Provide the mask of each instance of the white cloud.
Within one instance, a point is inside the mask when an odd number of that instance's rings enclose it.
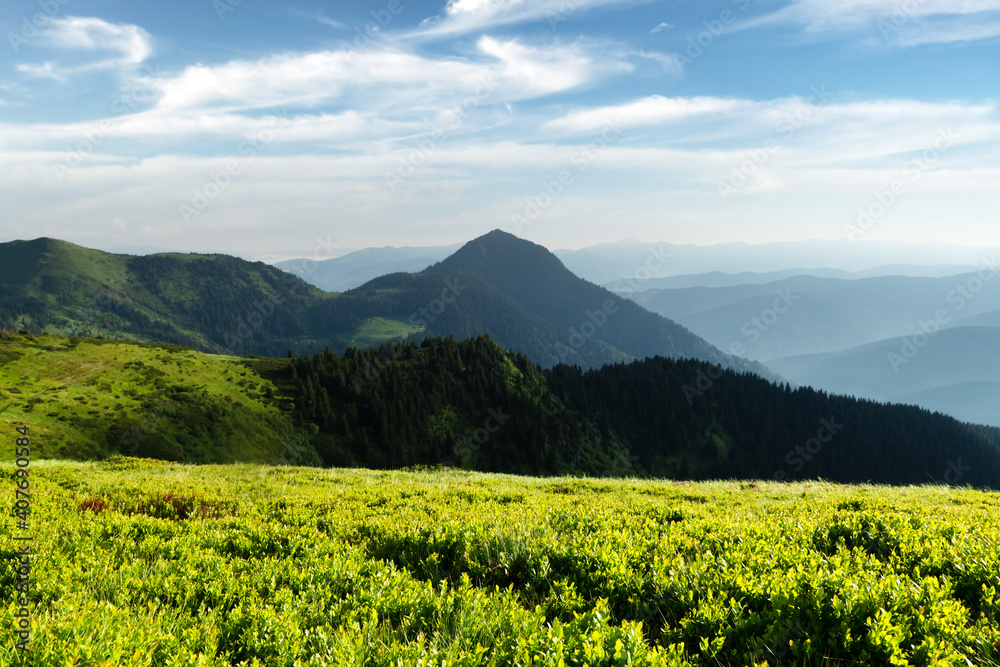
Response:
[[[900,45],[912,45],[980,40],[1000,35],[1000,0],[840,0],[833,2],[826,0],[793,0],[790,4],[778,11],[746,24],[742,28],[785,22],[799,23],[811,34],[862,32],[878,36],[876,41]]]
[[[48,62],[41,65],[36,65],[20,64],[15,67],[17,71],[34,78],[47,78],[59,81],[64,81],[63,77],[61,73],[57,71],[55,66],[52,62]]]
[[[627,63],[588,54],[585,47],[576,45],[540,47],[526,45],[514,40],[504,41],[484,36],[477,43],[479,59],[429,59],[403,50],[387,49],[354,52],[346,50],[272,56],[255,61],[234,61],[218,66],[195,65],[187,68],[177,76],[154,81],[161,94],[158,110],[227,110],[265,108],[286,105],[314,105],[324,103],[368,104],[411,111],[438,107],[456,102],[487,85],[496,89],[495,101],[509,101],[566,90],[581,85],[609,72],[629,68]]]
[[[152,52],[149,33],[135,25],[113,24],[95,17],[67,17],[51,19],[51,26],[44,31],[45,39],[54,46],[70,49],[79,49],[95,51],[108,51],[119,54],[119,62],[138,64],[144,61]]]
[[[665,22],[661,22],[651,30],[649,34],[654,34],[660,32],[665,29],[671,29],[674,27],[673,24]]]
[[[39,65],[23,64],[17,65],[17,70],[29,76],[51,78],[60,81],[71,75],[92,71],[112,69],[129,70],[144,62],[152,53],[151,36],[139,26],[127,24],[114,24],[95,17],[80,17],[70,16],[63,18],[50,18],[40,32],[41,42],[59,52],[69,51],[82,52],[93,56],[75,54],[62,61],[58,59]]]
[[[130,76],[140,93],[138,103],[129,97],[126,104],[113,104],[107,118],[65,123],[0,124],[0,143],[9,149],[49,149],[57,151],[79,146],[85,168],[111,159],[109,152],[140,148],[141,155],[154,155],[196,138],[207,152],[229,151],[274,124],[276,112],[283,116],[275,142],[291,152],[301,152],[305,143],[312,150],[384,154],[444,130],[435,142],[461,142],[478,133],[501,133],[514,117],[513,104],[584,86],[599,78],[635,68],[625,57],[584,43],[541,46],[483,36],[468,57],[435,59],[393,48],[292,53],[213,65],[192,65],[173,75]],[[64,155],[55,162],[77,163],[79,155]]]
[[[578,12],[611,5],[643,4],[654,0],[450,0],[442,17],[434,17],[425,21],[421,29],[409,36],[414,37],[428,37],[482,31],[501,26],[530,21],[547,21],[553,28],[568,20]]]
[[[575,133],[585,133],[600,129],[612,121],[625,127],[647,126],[713,114],[730,113],[740,108],[749,107],[750,103],[738,100],[707,97],[683,98],[669,98],[658,95],[654,95],[624,104],[607,106],[577,111],[546,123],[545,128],[560,131]]]
[[[316,13],[314,14],[295,9],[289,9],[287,10],[290,14],[314,21],[327,26],[342,30],[348,30],[351,28],[345,23],[328,18],[321,13]]]

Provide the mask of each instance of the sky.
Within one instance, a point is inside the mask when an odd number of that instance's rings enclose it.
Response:
[[[263,259],[321,256],[369,246],[440,245],[466,241],[498,227],[551,248],[575,248],[627,238],[697,244],[837,239],[1000,245],[1000,0],[372,0],[344,2],[269,2],[265,0],[173,0],[169,3],[71,0],[0,0],[0,242],[49,236],[96,248],[155,247],[186,251],[220,251]]]

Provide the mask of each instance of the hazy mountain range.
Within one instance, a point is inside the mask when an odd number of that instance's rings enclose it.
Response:
[[[685,287],[647,290],[624,294],[655,312],[670,316],[725,351],[761,361],[793,382],[871,399],[912,403],[971,421],[1000,426],[1000,387],[995,370],[1000,364],[1000,345],[996,344],[1000,329],[1000,265],[984,264],[978,271],[943,277],[886,276],[873,278],[828,278],[800,275],[764,283],[755,282],[715,287]],[[914,354],[912,361],[903,352]]]
[[[340,292],[354,288],[382,275],[399,272],[416,273],[443,259],[460,248],[461,243],[448,246],[368,248],[348,253],[340,257],[318,261],[310,258],[288,260],[277,262],[273,265],[294,274],[306,281],[326,291]]]
[[[1000,425],[995,407],[1000,391],[995,373],[1000,347],[992,342],[1000,326],[1000,281],[991,281],[996,268],[987,250],[944,246],[939,256],[952,264],[878,264],[879,259],[918,262],[930,259],[927,246],[829,243],[693,246],[623,242],[557,253],[497,230],[459,247],[371,248],[322,262],[296,260],[280,264],[297,275],[227,256],[166,253],[141,257],[105,253],[50,239],[0,244],[0,319],[5,327],[177,343],[208,351],[275,355],[378,344],[383,341],[448,336],[460,339],[487,333],[505,347],[520,351],[545,368],[564,361],[590,368],[657,355],[694,358],[826,390],[884,401],[909,402],[972,422]],[[939,329],[915,359],[893,364],[891,356],[932,320]],[[604,283],[617,294],[572,274],[565,264],[584,263],[592,280],[619,274],[620,279]],[[318,283],[361,285],[340,293],[323,292],[303,281]],[[717,266],[728,269],[652,277],[664,273]],[[841,267],[798,268],[822,261],[839,262]],[[764,266],[780,266],[763,273],[744,269]],[[781,257],[797,266],[780,268]],[[987,263],[967,268],[980,257]]]
[[[617,291],[628,285],[632,290],[692,286],[717,286],[770,281],[801,274],[840,278],[858,278],[895,275],[942,277],[974,269],[987,257],[999,252],[997,248],[972,248],[965,246],[870,241],[853,244],[848,241],[810,241],[760,244],[732,243],[703,246],[624,240],[575,250],[558,249],[551,251],[577,276]],[[418,272],[453,253],[459,245],[448,246],[367,248],[330,259],[317,260],[306,258],[281,261],[274,264],[327,291],[341,291],[358,286],[376,277],[397,271]],[[671,278],[667,282],[656,278]]]
[[[522,352],[544,368],[562,362],[592,367],[656,355],[695,358],[772,377],[770,371],[755,362],[728,356],[678,324],[571,274],[548,250],[498,230],[468,243],[441,262],[416,274],[398,272],[385,275],[344,293],[326,293],[275,267],[222,255],[158,254],[145,256],[115,255],[48,238],[0,244],[0,324],[8,328],[77,335],[94,335],[181,344],[212,352],[277,355],[372,345],[395,339],[453,336],[457,340],[488,333],[502,346]]]
[[[723,349],[735,342],[743,346],[748,357],[764,361],[786,356],[835,351],[919,331],[920,323],[943,311],[941,326],[954,326],[969,322],[995,322],[1000,305],[1000,266],[985,267],[983,271],[937,278],[897,276],[855,279],[823,278],[801,275],[766,283],[650,290],[624,294],[653,311],[675,319]]]

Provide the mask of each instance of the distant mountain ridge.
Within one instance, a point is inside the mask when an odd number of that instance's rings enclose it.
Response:
[[[624,295],[656,312],[675,320],[724,349],[733,341],[743,344],[749,357],[767,363],[772,359],[802,354],[832,352],[914,332],[920,322],[943,308],[948,314],[948,325],[1000,322],[995,313],[1000,311],[1000,266],[991,266],[980,271],[936,278],[895,276],[853,279],[827,278],[803,275],[793,276],[767,283],[669,289],[653,289]],[[790,294],[795,304],[764,325],[758,324],[779,292]]]
[[[447,246],[366,248],[331,259],[316,260],[309,258],[278,261],[274,266],[294,274],[325,291],[339,292],[352,289],[383,275],[400,272],[416,273],[439,261],[460,248],[461,243]]]
[[[831,353],[793,356],[772,360],[773,367],[794,382],[824,389],[831,392],[882,401],[903,402],[946,413],[968,422],[1000,426],[1000,331],[1000,327],[956,326],[943,328],[928,335],[919,332],[913,335],[887,339]]]
[[[419,274],[398,273],[382,276],[341,294],[326,293],[273,266],[222,255],[164,254],[137,257],[104,253],[49,238],[0,244],[0,326],[75,335],[93,335],[180,344],[211,352],[270,355],[374,345],[385,341],[441,335],[462,339],[487,333],[506,348],[521,351],[544,368],[564,361],[589,368],[656,355],[694,358],[775,378],[774,374],[759,364],[730,357],[672,321],[645,310],[571,274],[548,250],[498,230],[469,242],[450,257]]]
[[[931,267],[949,265],[961,267],[956,273],[975,269],[987,258],[1000,254],[1000,247],[973,247],[933,243],[916,243],[871,240],[853,243],[844,239],[782,242],[754,244],[734,242],[704,246],[664,242],[645,243],[629,239],[611,243],[600,244],[577,250],[559,250],[553,251],[571,271],[584,278],[600,284],[614,284],[625,279],[642,279],[714,272],[738,273],[745,272],[765,273],[795,268],[806,270],[861,272],[870,275],[891,275],[893,265],[908,266],[914,275],[941,275],[937,273],[914,272],[915,267]],[[664,263],[649,260],[666,256]],[[651,264],[657,269],[649,271],[645,269]],[[880,266],[879,272],[871,273]]]

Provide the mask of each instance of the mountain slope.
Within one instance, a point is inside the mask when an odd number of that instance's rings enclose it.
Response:
[[[506,232],[496,230],[470,242],[448,258],[428,268],[424,274],[461,276],[489,286],[521,305],[530,313],[555,325],[562,333],[557,349],[559,362],[595,367],[587,356],[586,346],[603,343],[618,350],[629,358],[643,358],[651,356],[689,357],[768,375],[767,369],[727,355],[673,321],[657,315],[601,287],[580,279],[566,268],[558,258],[543,247],[523,240]],[[500,344],[508,344],[497,336]]]
[[[0,337],[0,432],[29,425],[38,455],[89,459],[124,454],[197,462],[224,461],[292,462],[384,468],[444,464],[489,471],[540,474],[631,475],[682,478],[821,478],[843,482],[870,481],[905,484],[937,481],[1000,488],[1000,431],[967,425],[911,406],[889,406],[770,383],[751,374],[720,370],[702,361],[656,358],[589,371],[562,365],[543,372],[522,354],[509,353],[485,337],[458,342],[439,338],[413,343],[388,343],[379,348],[292,358],[237,358],[203,354],[183,348],[101,340],[19,335]]]
[[[928,410],[952,416],[963,421],[1000,427],[1000,381],[971,381],[939,386],[932,389],[897,395],[893,400],[906,404],[919,406]]]
[[[62,241],[46,238],[0,244],[0,327],[76,335],[93,335],[187,345],[212,352],[234,351],[280,354],[310,338],[299,313],[306,305],[330,297],[293,276],[260,262],[250,262],[224,255],[166,254],[135,257],[87,249]],[[316,345],[333,343],[333,338],[319,336]]]
[[[772,360],[772,366],[792,381],[830,391],[885,401],[908,401],[918,397],[921,405],[940,410],[948,406],[959,411],[948,413],[972,421],[1000,425],[1000,414],[995,407],[1000,395],[988,393],[973,402],[943,401],[944,395],[961,386],[964,392],[974,388],[988,392],[995,392],[996,377],[1000,377],[1000,329],[989,327],[958,327],[941,329],[932,336],[918,335],[889,339],[832,353],[794,356]],[[920,397],[918,392],[933,392]]]
[[[165,254],[136,257],[104,253],[49,239],[0,245],[0,324],[9,329],[92,335],[188,345],[209,352],[270,355],[372,345],[385,341],[438,335],[465,338],[487,333],[507,348],[522,351],[543,367],[562,362],[594,367],[655,355],[690,357],[773,376],[765,367],[727,356],[681,326],[572,275],[547,249],[498,231],[470,242],[448,258],[419,274],[396,273],[383,276],[342,294],[325,293],[274,267],[221,255]]]
[[[892,276],[850,280],[797,276],[765,284],[750,284],[713,288],[692,288],[645,291],[626,295],[631,299],[688,327],[712,343],[725,349],[734,341],[744,345],[748,357],[767,363],[770,359],[802,354],[832,352],[914,332],[919,324],[943,310],[948,324],[972,323],[977,316],[984,324],[997,319],[988,313],[1000,307],[1000,280],[993,280],[996,271],[991,270],[937,278]],[[780,298],[779,307],[772,312],[776,298]]]
[[[286,411],[281,410],[272,385],[235,357],[203,354],[183,347],[56,336],[7,335],[0,338],[0,415],[5,431],[24,424],[34,433],[35,454],[51,458],[98,459],[117,454],[201,463],[242,461],[319,463],[319,459],[310,450],[306,433],[296,430]]]

